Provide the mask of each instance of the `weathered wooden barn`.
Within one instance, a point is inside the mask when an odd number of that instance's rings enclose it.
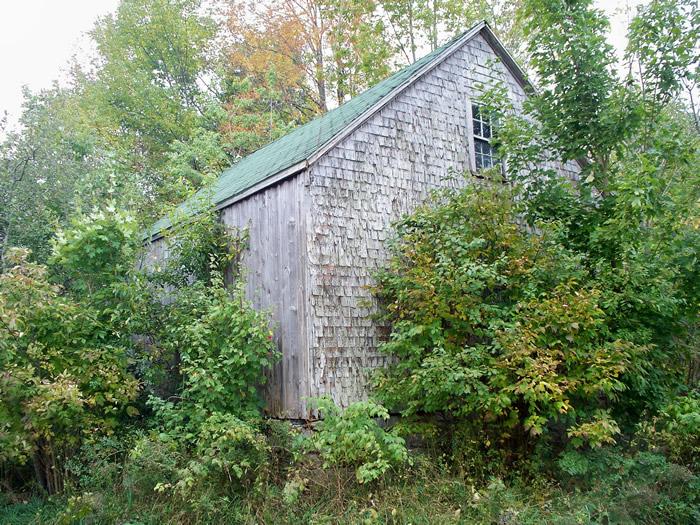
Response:
[[[476,171],[493,163],[490,128],[475,102],[484,85],[504,82],[517,109],[531,89],[523,73],[486,23],[480,23],[440,48],[344,104],[248,156],[223,173],[213,189],[213,200],[225,224],[250,229],[250,249],[244,261],[248,269],[247,293],[255,306],[272,311],[276,342],[283,358],[270,373],[266,396],[268,412],[273,416],[300,419],[308,418],[307,398],[329,394],[342,406],[363,397],[369,370],[384,365],[385,359],[376,349],[383,330],[372,321],[373,306],[367,288],[376,269],[386,261],[385,243],[393,222],[421,202],[431,189],[454,183],[451,172]],[[158,233],[168,226],[167,220],[156,224],[151,246],[153,258],[168,251]],[[575,163],[554,167],[574,179],[579,167]]]

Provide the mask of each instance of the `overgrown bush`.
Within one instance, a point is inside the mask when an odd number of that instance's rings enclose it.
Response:
[[[367,483],[378,479],[391,468],[401,466],[409,461],[404,439],[385,430],[378,424],[377,420],[388,421],[389,414],[386,408],[372,401],[355,402],[342,410],[328,397],[323,397],[316,400],[317,406],[323,418],[310,436],[302,439],[300,448],[304,453],[317,452],[323,462],[323,468],[334,467],[354,469],[357,482]]]
[[[265,379],[265,369],[272,365],[277,357],[268,321],[264,312],[255,311],[245,297],[244,282],[235,267],[235,261],[245,244],[245,240],[224,228],[212,213],[203,213],[184,223],[177,224],[164,241],[169,245],[169,257],[147,275],[153,296],[160,300],[149,336],[151,354],[157,358],[151,362],[150,378],[153,389],[146,403],[152,413],[149,436],[141,440],[130,456],[126,472],[136,485],[183,501],[192,508],[211,505],[244,487],[250,487],[264,472],[270,449],[260,427],[261,404],[260,389]],[[173,363],[171,373],[165,375],[171,386],[167,389],[157,388],[157,379],[164,363]],[[154,458],[160,458],[155,464],[139,449],[152,450]],[[223,271],[231,271],[232,284],[226,286]],[[178,380],[172,383],[172,372]]]
[[[137,412],[133,405],[140,385],[128,368],[129,342],[103,319],[103,311],[91,305],[75,301],[59,286],[50,282],[47,268],[27,261],[27,251],[16,250],[5,255],[12,264],[0,277],[0,385],[0,443],[0,462],[9,465],[32,463],[37,482],[51,494],[63,489],[66,462],[80,446],[84,439],[97,432],[109,434],[127,417]]]
[[[138,438],[130,449],[124,463],[124,470],[122,484],[123,489],[134,497],[146,501],[158,496],[155,489],[160,484],[168,484],[172,486],[178,482],[178,470],[186,460],[182,450],[172,441],[164,440],[153,434],[144,434]]]
[[[180,406],[183,412],[192,411],[188,416],[192,420],[198,411],[206,413],[233,413],[245,418],[258,416],[262,407],[259,389],[265,379],[264,370],[270,366],[276,358],[272,336],[265,313],[254,310],[245,297],[243,283],[238,282],[227,290],[221,276],[217,276],[209,286],[197,281],[174,295],[165,323],[159,334],[159,343],[162,348],[179,355],[179,372],[182,382],[176,406]]]
[[[176,225],[167,242],[172,242],[171,255],[164,266],[145,273],[138,270],[140,234],[130,218],[113,210],[76,219],[70,228],[58,236],[49,267],[30,263],[24,251],[6,252],[7,269],[0,275],[0,395],[0,461],[4,472],[11,466],[33,464],[39,483],[51,493],[62,491],[68,473],[75,488],[100,485],[91,475],[100,470],[116,483],[122,470],[101,457],[103,447],[114,446],[114,453],[127,459],[125,484],[144,495],[145,487],[176,487],[183,494],[195,485],[248,482],[263,463],[268,449],[257,425],[262,404],[258,391],[265,378],[264,371],[276,358],[266,314],[254,311],[246,299],[234,262],[245,242],[218,225],[213,213],[203,212],[186,225]],[[150,415],[151,436],[142,438],[130,453],[126,442],[107,443],[117,427],[142,414]],[[233,265],[233,286],[226,289],[223,272]],[[148,405],[137,397],[141,383],[150,397]],[[10,487],[22,480],[2,480]]]
[[[179,471],[179,478],[175,487],[176,492],[185,497],[200,485],[205,484],[219,490],[223,487],[251,486],[257,479],[260,472],[264,471],[269,449],[265,437],[255,425],[244,421],[229,413],[215,413],[207,418],[199,429],[192,456],[185,468]]]
[[[693,391],[686,395],[673,397],[659,412],[656,416],[641,422],[637,438],[644,444],[664,453],[671,460],[687,467],[696,472],[700,467],[700,393]]]
[[[642,418],[659,412],[673,392],[695,385],[700,288],[698,227],[700,179],[697,168],[700,137],[695,107],[675,98],[688,80],[697,76],[697,53],[690,52],[689,41],[697,42],[698,18],[693,2],[657,0],[641,10],[630,34],[629,64],[637,63],[642,80],[617,78],[605,34],[607,22],[588,0],[565,2],[529,0],[523,4],[523,22],[533,66],[543,82],[542,91],[515,107],[507,83],[485,82],[478,97],[493,125],[493,145],[503,163],[496,169],[465,181],[466,189],[441,192],[398,224],[387,268],[378,275],[376,292],[384,307],[382,317],[392,330],[382,349],[396,360],[374,380],[378,395],[391,408],[413,418],[427,416],[484,435],[482,453],[497,448],[505,459],[531,458],[536,446],[555,455],[568,447],[593,448],[612,444],[624,433],[626,438]],[[661,41],[648,36],[671,24],[673,45],[658,46]],[[558,165],[571,166],[578,165],[578,176],[563,177]],[[498,183],[483,182],[493,176]]]
[[[125,426],[108,435],[98,435],[88,437],[73,457],[67,462],[66,469],[68,476],[68,491],[72,492],[89,491],[101,491],[110,490],[122,484],[125,462],[140,436],[140,432],[134,431],[132,426]]]
[[[541,224],[530,230],[520,222],[513,192],[503,185],[486,183],[437,194],[433,201],[398,223],[388,268],[378,276],[377,292],[385,305],[385,320],[392,323],[392,334],[381,350],[399,359],[374,379],[380,397],[407,416],[436,413],[482,430],[484,447],[502,447],[516,454],[534,447],[536,437],[560,427],[568,432],[557,437],[571,440],[572,444],[595,446],[613,442],[620,429],[608,411],[625,387],[622,374],[638,372],[647,350],[611,329],[602,305],[602,293],[596,282],[584,282],[585,269],[580,256],[560,243],[558,224]]]
[[[673,523],[677,524],[694,523],[700,518],[700,478],[683,466],[669,462],[663,455],[645,452],[630,454],[618,447],[584,452],[566,452],[558,462],[562,471],[561,479],[565,486],[589,493],[592,501],[598,500],[594,507],[598,518],[606,517],[613,523]]]

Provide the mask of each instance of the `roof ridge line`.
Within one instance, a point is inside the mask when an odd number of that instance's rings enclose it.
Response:
[[[308,165],[312,164],[365,122],[374,114],[385,106],[424,75],[436,67],[463,45],[486,27],[492,32],[486,21],[482,20],[460,35],[456,37],[441,52],[425,64],[409,78],[386,95],[360,115],[351,121],[348,125],[310,155],[306,159]]]

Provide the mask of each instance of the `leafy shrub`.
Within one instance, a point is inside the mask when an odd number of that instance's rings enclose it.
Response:
[[[386,431],[377,423],[376,419],[389,420],[389,413],[385,408],[371,401],[355,402],[342,411],[328,396],[317,399],[318,407],[323,417],[314,433],[309,437],[302,441],[302,450],[319,452],[324,468],[333,466],[354,468],[357,480],[361,483],[367,483],[378,479],[389,469],[407,463],[409,459],[403,438]]]
[[[65,507],[56,517],[55,521],[56,525],[69,525],[83,522],[93,513],[99,504],[98,499],[95,494],[88,492],[78,495],[69,497]]]
[[[54,245],[54,252],[49,262],[56,278],[60,278],[69,290],[86,297],[104,290],[109,290],[111,284],[127,279],[133,272],[133,267],[139,243],[138,227],[134,219],[128,215],[119,212],[109,206],[106,212],[101,211],[85,216],[80,216],[73,219],[69,228],[58,232]]]
[[[389,368],[378,373],[374,383],[380,399],[410,417],[428,414],[442,415],[483,432],[485,446],[503,447],[516,455],[532,448],[535,438],[555,428],[568,430],[568,437],[578,445],[594,446],[613,442],[619,428],[607,410],[625,389],[623,374],[633,371],[648,349],[611,330],[602,302],[603,293],[594,283],[583,285],[585,270],[581,257],[564,246],[559,240],[559,224],[543,224],[528,230],[520,221],[514,192],[503,185],[487,183],[437,193],[431,201],[398,223],[388,267],[378,275],[377,293],[384,305],[383,319],[391,325],[391,336],[380,349],[397,358]]]
[[[270,450],[266,439],[258,427],[261,407],[260,388],[265,379],[264,371],[277,358],[266,314],[254,310],[246,298],[242,280],[238,280],[228,289],[218,266],[228,258],[210,257],[210,271],[194,271],[202,261],[193,255],[211,244],[211,237],[205,237],[200,245],[196,238],[182,243],[169,262],[170,267],[189,273],[189,277],[179,274],[184,280],[162,279],[156,272],[152,281],[166,287],[169,298],[162,314],[162,324],[156,332],[155,339],[162,352],[176,356],[179,383],[173,395],[163,398],[152,394],[147,403],[153,412],[153,434],[147,441],[149,447],[170,449],[177,460],[172,463],[164,463],[165,470],[161,480],[148,478],[148,485],[159,492],[171,494],[196,507],[215,508],[220,498],[254,483],[264,471]],[[218,240],[216,246],[229,246],[222,240]],[[180,255],[186,260],[178,263]]]
[[[173,216],[173,226],[163,233],[163,242],[169,247],[167,260],[159,261],[156,269],[151,272],[150,279],[157,284],[170,286],[176,289],[182,289],[196,281],[208,285],[212,284],[212,279],[231,271],[234,278],[238,277],[237,259],[247,246],[248,235],[247,231],[240,232],[226,225],[219,220],[218,213],[209,206],[205,206],[196,214],[183,217]],[[201,204],[207,204],[204,198]]]
[[[557,462],[562,472],[561,479],[567,485],[585,493],[590,505],[600,517],[606,516],[612,523],[693,523],[700,519],[699,507],[700,501],[700,479],[686,468],[669,462],[662,455],[644,452],[629,455],[619,448],[593,450],[584,452],[574,451],[565,452]]]
[[[263,418],[260,423],[260,430],[265,437],[269,448],[269,454],[267,460],[267,473],[270,477],[271,482],[276,483],[281,481],[293,465],[294,461],[294,444],[300,432],[298,428],[294,426],[288,421],[268,418]]]
[[[242,417],[257,416],[262,405],[259,395],[259,388],[265,380],[264,370],[272,364],[276,358],[272,336],[265,314],[254,310],[246,298],[242,282],[236,283],[232,289],[226,289],[220,275],[210,287],[198,282],[188,287],[177,296],[171,307],[167,322],[160,335],[161,345],[178,353],[180,362],[179,373],[182,378],[181,390],[178,395],[183,409],[193,404],[206,408],[207,412],[233,413]]]
[[[12,264],[0,277],[0,370],[0,423],[2,427],[0,457],[1,463],[22,464],[32,458],[37,467],[38,481],[49,492],[61,491],[64,481],[65,461],[73,455],[85,437],[94,432],[112,433],[123,418],[135,411],[131,405],[138,392],[138,382],[128,369],[129,342],[103,322],[100,310],[73,300],[58,286],[49,282],[49,274],[46,267],[27,262],[27,252],[15,251],[6,255]]]
[[[70,483],[70,488],[88,491],[97,491],[112,490],[117,486],[122,485],[124,465],[135,443],[139,439],[139,434],[133,431],[122,432],[118,431],[111,435],[95,436],[86,438],[76,455],[67,461],[66,468]]]
[[[131,449],[124,465],[123,484],[124,489],[135,497],[146,501],[156,495],[155,488],[163,484],[173,485],[177,483],[180,467],[186,460],[176,443],[167,440],[159,439],[157,435],[142,435],[135,443]]]
[[[157,378],[172,375],[176,398],[150,397],[155,416],[151,422],[166,439],[169,459],[153,439],[140,440],[130,457],[128,478],[140,487],[172,484],[191,479],[201,480],[221,469],[235,478],[245,478],[261,463],[265,450],[264,439],[248,420],[257,418],[262,404],[258,390],[265,377],[263,370],[276,358],[266,315],[255,311],[246,300],[240,279],[230,291],[225,288],[222,270],[234,260],[239,244],[221,228],[211,228],[212,214],[205,214],[196,221],[200,226],[173,238],[177,246],[166,270],[145,275],[135,269],[140,237],[131,219],[113,211],[75,220],[72,227],[59,235],[50,267],[28,263],[26,251],[6,252],[7,270],[0,275],[0,362],[3,372],[0,376],[0,462],[5,466],[34,462],[42,476],[38,481],[50,492],[62,491],[67,466],[79,485],[92,484],[88,468],[103,469],[105,476],[118,476],[116,464],[101,460],[101,447],[108,443],[88,440],[95,431],[110,436],[127,418],[141,414],[135,405],[140,384],[131,371],[138,370],[154,394]],[[137,462],[142,447],[153,448],[153,456],[164,460],[147,476]],[[174,371],[162,365],[167,360],[178,365]],[[83,447],[79,458],[68,462]],[[250,449],[252,460],[244,458]]]
[[[697,472],[700,467],[700,393],[693,391],[687,395],[675,397],[662,408],[657,415],[650,420],[640,423],[640,431],[637,436],[653,448],[663,451],[671,460],[686,466]]]
[[[173,489],[186,498],[197,485],[205,484],[219,488],[228,486],[249,485],[257,480],[258,475],[264,468],[270,450],[265,438],[254,425],[243,421],[232,414],[215,413],[206,419],[199,429],[191,459],[185,468],[178,472],[178,480]]]

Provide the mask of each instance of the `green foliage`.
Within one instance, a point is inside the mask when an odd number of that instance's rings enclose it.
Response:
[[[374,382],[380,396],[406,416],[441,414],[480,427],[497,445],[509,447],[513,453],[557,424],[564,424],[574,444],[595,446],[612,441],[619,428],[603,408],[613,406],[625,387],[621,375],[635,369],[647,349],[621,337],[610,328],[598,288],[579,284],[586,272],[580,257],[559,242],[559,226],[542,224],[532,231],[521,226],[512,192],[502,185],[486,184],[438,194],[433,201],[398,223],[387,270],[379,274],[377,291],[385,305],[384,319],[392,323],[392,334],[381,350],[399,359],[386,370],[379,373]]]
[[[151,436],[143,435],[138,438],[130,448],[126,459],[123,464],[123,472],[122,485],[126,491],[134,497],[145,501],[149,500],[156,494],[155,489],[159,484],[166,485],[173,485],[177,483],[180,466],[186,462],[186,457],[173,441],[160,440]]]
[[[640,66],[640,79],[647,96],[656,103],[666,103],[683,90],[692,91],[697,84],[700,64],[698,44],[700,40],[700,9],[697,4],[691,0],[655,0],[641,7],[637,15],[630,23],[628,53],[632,59],[636,58]]]
[[[604,24],[586,1],[563,4],[535,1],[526,3],[534,46],[542,39],[550,46],[533,61],[540,75],[553,78],[572,64],[597,70],[597,74],[570,75],[531,99],[529,106],[531,119],[511,118],[508,109],[500,116],[507,133],[499,135],[500,149],[512,179],[524,187],[524,214],[531,226],[543,222],[558,225],[562,242],[581,257],[587,281],[601,292],[600,307],[605,313],[608,327],[622,339],[648,349],[637,373],[625,375],[626,390],[620,394],[627,411],[618,415],[633,422],[645,408],[655,407],[689,375],[685,369],[693,365],[698,306],[697,239],[698,202],[698,136],[690,115],[684,113],[683,104],[649,86],[668,73],[666,65],[675,62],[679,84],[692,77],[696,26],[692,9],[684,3],[653,2],[641,11],[631,26],[629,60],[636,59],[640,64],[629,63],[632,71],[642,71],[642,79],[629,78],[622,82],[610,70],[610,63],[593,57],[605,53]],[[601,131],[595,140],[603,140],[606,145],[587,147],[583,182],[575,188],[531,168],[545,150],[558,151],[567,159],[566,150],[576,143],[577,129],[570,128],[568,123]],[[565,24],[575,20],[580,24],[563,28],[540,23],[551,17]],[[655,29],[669,22],[665,38],[650,38]],[[552,117],[560,113],[562,125],[557,128]],[[692,14],[686,21],[680,12]]]
[[[121,490],[117,485],[108,491],[91,493],[71,500],[57,499],[40,504],[35,501],[0,506],[0,521],[11,524],[55,523],[58,516],[70,515],[70,511],[87,511],[86,522],[109,523],[269,523],[280,524],[315,523],[364,524],[368,523],[473,524],[514,523],[532,525],[544,523],[564,524],[645,524],[666,523],[684,525],[698,521],[698,478],[682,467],[669,463],[657,454],[624,454],[619,450],[597,450],[580,455],[580,462],[590,465],[586,473],[566,474],[558,481],[539,478],[495,478],[482,482],[457,476],[431,458],[419,455],[413,465],[399,472],[390,473],[371,484],[360,484],[340,471],[319,471],[299,482],[306,486],[295,499],[287,503],[284,489],[275,485],[268,485],[243,497],[209,502],[209,506],[196,509],[183,507],[181,498],[166,498],[167,493],[157,493],[149,499]]]
[[[197,0],[127,0],[93,32],[98,54],[90,73],[74,67],[70,86],[26,95],[20,131],[8,133],[0,148],[0,271],[0,522],[192,523],[237,522],[440,523],[691,523],[699,521],[698,443],[700,412],[697,390],[700,223],[696,94],[698,9],[692,1],[653,0],[640,9],[629,30],[629,75],[621,82],[606,36],[607,22],[588,0],[525,0],[519,18],[504,1],[314,1],[306,14],[293,2],[271,5],[249,26],[229,22],[228,42],[218,40],[223,25]],[[499,85],[482,99],[498,122],[497,143],[512,187],[482,183],[462,191],[444,192],[400,222],[388,265],[376,287],[393,332],[382,348],[396,359],[375,381],[381,398],[407,416],[400,426],[406,435],[419,432],[427,449],[444,455],[411,463],[398,427],[383,430],[389,411],[373,402],[356,403],[343,411],[324,398],[317,432],[302,441],[306,456],[292,468],[290,430],[260,418],[259,386],[276,357],[268,321],[245,300],[238,264],[246,233],[228,231],[211,210],[178,221],[167,235],[169,262],[140,273],[140,227],[167,205],[207,183],[231,161],[258,148],[326,107],[326,97],[340,101],[384,77],[394,60],[412,62],[417,51],[487,16],[516,45],[526,31],[536,76],[543,84],[517,116]],[[584,179],[576,185],[558,179],[549,161],[581,159]],[[36,484],[57,495],[42,505],[12,491],[26,488],[32,465]],[[106,211],[70,219],[98,203]]]
[[[237,483],[249,484],[256,481],[258,475],[264,468],[269,451],[265,438],[254,425],[243,421],[232,414],[215,412],[204,421],[199,430],[194,449],[194,456],[183,470],[178,471],[178,481],[174,487],[175,491],[186,497],[197,484],[206,483],[216,488]],[[159,485],[155,490],[164,490],[167,486]]]
[[[336,100],[341,103],[347,99],[360,93],[363,89],[374,84],[389,75],[389,60],[392,54],[391,44],[383,36],[385,32],[385,26],[375,3],[364,0],[323,0],[319,5],[329,25],[330,54],[332,58],[332,64],[328,69],[327,80],[335,89]]]
[[[317,399],[318,408],[323,417],[314,433],[302,441],[301,446],[303,451],[314,451],[319,454],[325,468],[331,467],[352,468],[359,483],[367,483],[377,480],[391,468],[401,466],[409,461],[404,439],[385,430],[377,423],[377,419],[385,421],[389,419],[389,413],[385,408],[371,401],[355,402],[342,411],[328,396]]]
[[[62,490],[64,464],[85,437],[96,431],[111,434],[131,409],[138,391],[138,382],[128,369],[129,342],[102,320],[101,311],[77,302],[63,294],[61,288],[49,282],[47,268],[27,261],[27,251],[12,251],[6,255],[11,265],[0,277],[0,367],[3,371],[0,381],[0,423],[3,429],[0,461],[5,464],[24,464],[31,458],[37,467],[38,481],[49,492]]]
[[[51,253],[51,242],[57,226],[66,226],[70,217],[81,209],[90,209],[110,198],[123,205],[135,196],[135,178],[132,173],[123,172],[98,135],[87,128],[81,118],[80,102],[81,92],[80,87],[62,88],[54,87],[36,94],[25,91],[20,131],[8,131],[0,144],[0,202],[4,203],[0,210],[0,252],[11,246],[23,247],[32,250],[32,259],[44,263]]]
[[[673,398],[659,411],[658,415],[646,421],[641,421],[638,436],[639,440],[654,449],[662,452],[672,461],[686,466],[696,472],[700,466],[700,394],[696,391],[683,396],[677,396]]]
[[[68,491],[106,491],[121,483],[123,479],[125,461],[139,437],[139,433],[134,431],[129,427],[120,427],[113,434],[87,437],[75,455],[66,462],[67,481]]]
[[[151,402],[172,414],[181,413],[183,422],[201,417],[195,424],[200,424],[211,413],[233,414],[244,419],[257,416],[261,407],[259,388],[265,380],[264,371],[277,358],[266,313],[254,310],[245,296],[245,283],[237,267],[237,260],[246,246],[246,235],[237,236],[221,223],[213,212],[204,211],[172,228],[164,240],[169,246],[169,255],[163,267],[157,267],[148,275],[156,296],[167,297],[167,305],[160,309],[153,335],[161,354],[176,356],[181,383],[177,392],[178,403],[153,398]],[[228,273],[233,282],[227,288],[223,273]]]
[[[254,482],[262,472],[270,451],[258,421],[262,404],[259,390],[264,382],[264,370],[277,359],[266,314],[255,311],[245,297],[244,283],[235,267],[235,261],[245,246],[242,238],[233,236],[216,218],[214,214],[205,210],[171,229],[164,241],[169,246],[169,256],[163,267],[152,267],[147,275],[147,318],[142,325],[148,335],[149,356],[144,372],[150,392],[148,399],[150,433],[139,440],[131,451],[124,467],[125,487],[144,498],[180,498],[188,512],[209,512],[237,490]],[[225,271],[229,271],[234,282],[227,288],[223,277]]]
[[[604,171],[618,143],[628,135],[634,123],[632,119],[625,118],[629,113],[621,115],[627,108],[631,93],[620,88],[614,73],[614,51],[607,42],[605,33],[610,25],[602,12],[592,8],[590,0],[561,1],[557,0],[530,0],[523,3],[522,13],[531,61],[541,81],[542,91],[537,97],[537,117],[549,134],[564,139],[553,144],[565,160],[588,158]]]
[[[641,452],[628,455],[618,449],[601,449],[587,452],[566,452],[559,460],[564,484],[590,493],[589,497],[599,519],[605,518],[615,523],[694,523],[698,518],[698,490],[700,479],[686,468],[669,462],[664,456],[646,452]]]
[[[163,349],[178,354],[180,363],[179,372],[182,378],[177,404],[153,399],[152,403],[172,415],[180,412],[183,422],[214,412],[232,413],[244,418],[256,415],[261,407],[261,402],[258,389],[264,380],[263,370],[272,364],[276,357],[273,348],[272,336],[265,315],[254,310],[244,297],[243,287],[240,283],[230,292],[223,287],[223,283],[219,279],[211,288],[197,282],[187,288],[170,307],[166,323],[160,333],[159,342]]]
[[[496,32],[509,50],[521,58],[524,41],[521,22],[516,15],[521,2],[517,1],[489,0],[477,0],[469,2],[454,0],[382,0],[378,3],[386,14],[386,26],[383,38],[393,46],[402,61],[413,62],[420,57],[418,50],[426,46],[434,49],[453,36],[462,32],[482,20],[486,20]]]
[[[236,413],[244,416],[249,413],[255,413],[262,407],[257,389],[263,376],[262,372],[271,365],[274,359],[272,335],[264,315],[254,310],[244,299],[243,284],[239,284],[232,297],[225,296],[226,292],[221,287],[195,323],[177,329],[174,335],[183,347],[181,372],[185,378],[184,389],[186,393],[185,399],[191,398],[210,410]]]
[[[613,442],[612,435],[619,433],[617,425],[605,411],[594,410],[598,399],[603,397],[613,402],[626,385],[619,378],[644,351],[630,342],[610,338],[603,311],[599,306],[599,292],[581,289],[568,283],[556,288],[546,296],[516,306],[515,325],[497,333],[496,338],[501,354],[491,384],[500,389],[496,406],[511,409],[509,417],[514,418],[522,414],[522,403],[526,404],[528,416],[523,420],[524,429],[532,435],[542,434],[546,425],[564,414],[593,416],[591,420],[570,428],[568,432],[575,446],[586,444],[593,446]],[[512,402],[520,397],[522,402]]]
[[[181,217],[174,213],[173,220],[174,226],[163,233],[169,250],[169,257],[164,261],[159,261],[158,265],[148,278],[160,286],[171,286],[177,289],[185,289],[194,282],[200,282],[206,285],[212,284],[212,280],[231,272],[233,279],[239,278],[238,269],[235,263],[247,246],[247,232],[236,232],[221,222],[215,210],[206,208],[190,216]]]
[[[243,247],[208,213],[197,215],[190,228],[173,230],[171,257],[166,269],[145,274],[137,270],[140,236],[133,220],[125,214],[109,211],[78,219],[57,237],[50,268],[27,262],[27,251],[7,252],[8,269],[0,275],[1,364],[0,405],[1,442],[0,461],[10,467],[33,461],[42,477],[37,480],[50,492],[62,491],[67,473],[73,484],[94,487],[98,485],[86,470],[106,467],[98,455],[103,443],[90,441],[94,431],[109,435],[130,418],[148,411],[147,407],[136,408],[139,382],[133,374],[136,369],[151,397],[150,406],[156,412],[150,423],[158,430],[135,447],[154,447],[152,462],[158,463],[159,440],[169,451],[168,459],[153,476],[139,471],[137,451],[131,454],[124,474],[137,491],[155,477],[162,486],[170,484],[182,491],[196,484],[216,487],[216,472],[243,479],[260,466],[267,453],[266,442],[251,419],[257,418],[261,407],[259,389],[264,377],[263,370],[275,360],[271,331],[264,313],[254,311],[244,296],[243,281],[239,279],[227,291],[222,276]],[[162,389],[159,380],[173,374],[178,382],[176,402],[152,395]],[[127,455],[124,443],[115,442],[116,454]],[[111,473],[118,479],[121,469]]]
[[[203,105],[206,101],[206,93],[200,80],[212,70],[206,55],[215,31],[212,21],[198,13],[201,3],[197,0],[180,0],[173,2],[158,0],[143,2],[127,0],[121,3],[115,15],[108,16],[100,21],[93,33],[102,63],[97,75],[97,81],[92,88],[93,101],[99,105],[101,121],[111,128],[132,131],[125,138],[136,139],[142,147],[155,152],[164,152],[173,140],[188,139],[203,113]]]
[[[54,246],[54,252],[49,262],[54,272],[71,291],[78,295],[82,294],[89,295],[109,287],[114,283],[125,280],[131,272],[138,246],[138,230],[134,219],[128,215],[115,211],[115,207],[109,207],[106,212],[96,212],[91,215],[73,218],[69,228],[58,231]]]

